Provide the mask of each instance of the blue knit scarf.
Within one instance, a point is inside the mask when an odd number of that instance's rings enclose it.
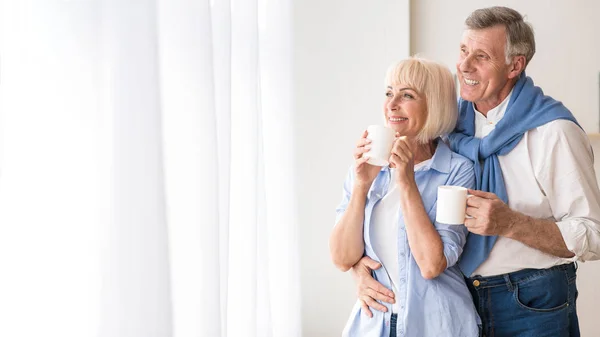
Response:
[[[523,72],[515,85],[504,116],[497,124],[494,130],[482,139],[475,138],[475,113],[473,103],[459,99],[459,119],[455,131],[448,136],[452,150],[472,160],[475,166],[476,188],[480,190],[494,193],[508,205],[508,198],[498,156],[507,154],[517,145],[527,131],[558,119],[564,119],[577,123],[576,119],[562,103],[544,95],[542,90],[533,83],[532,79]],[[480,264],[486,260],[497,238],[496,236],[482,236],[470,232],[459,265],[465,276],[470,276]]]

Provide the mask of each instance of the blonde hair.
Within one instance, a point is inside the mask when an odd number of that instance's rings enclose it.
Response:
[[[412,57],[391,66],[386,73],[385,82],[385,86],[392,86],[400,84],[408,86],[425,97],[427,112],[427,116],[425,124],[422,129],[416,137],[417,142],[424,144],[438,137],[451,132],[455,126],[458,118],[457,101],[455,82],[453,76],[447,67],[439,63],[421,58],[417,57]]]

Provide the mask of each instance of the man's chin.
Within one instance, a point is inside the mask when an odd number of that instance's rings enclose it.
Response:
[[[478,96],[475,94],[471,92],[467,92],[462,90],[460,92],[460,96],[463,100],[473,102],[477,99]]]

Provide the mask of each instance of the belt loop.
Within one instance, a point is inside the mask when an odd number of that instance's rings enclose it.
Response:
[[[512,292],[514,291],[514,288],[510,279],[509,274],[505,274],[504,277],[505,280],[509,291]]]

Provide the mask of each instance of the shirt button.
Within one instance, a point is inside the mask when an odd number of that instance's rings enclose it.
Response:
[[[480,285],[480,281],[479,280],[475,280],[474,282],[473,280],[473,284],[476,288],[477,287]]]

